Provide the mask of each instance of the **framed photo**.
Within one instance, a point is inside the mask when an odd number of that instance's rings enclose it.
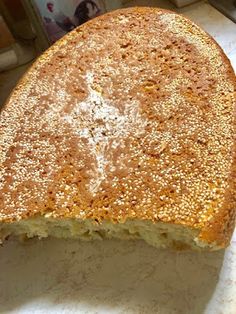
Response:
[[[50,43],[53,43],[76,27],[97,16],[105,12],[105,7],[102,0],[66,0],[68,1],[60,0],[33,0],[39,15],[42,21],[42,24],[46,33]]]

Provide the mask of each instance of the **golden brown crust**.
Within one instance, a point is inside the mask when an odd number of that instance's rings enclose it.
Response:
[[[169,11],[147,8],[133,8],[111,12],[85,24],[62,39],[41,56],[20,82],[8,101],[0,118],[0,148],[1,177],[0,188],[2,192],[0,218],[2,222],[10,222],[40,214],[53,217],[92,218],[98,220],[106,219],[121,222],[132,218],[177,223],[199,230],[199,239],[219,246],[226,246],[231,236],[235,220],[235,90],[236,86],[234,73],[227,58],[214,40],[188,19]]]
[[[234,143],[232,146],[231,155],[232,153],[232,163],[228,180],[228,184],[229,188],[225,192],[224,198],[224,202],[220,211],[216,213],[212,219],[206,223],[199,234],[198,238],[204,242],[209,243],[215,243],[216,246],[224,248],[228,246],[230,242],[231,237],[235,227],[236,211],[236,199],[235,195],[236,187],[236,146],[235,137],[233,134]],[[222,58],[228,68],[228,75],[231,80],[234,87],[234,97],[236,103],[236,81],[234,71],[231,65],[229,59],[225,55],[221,47],[218,46],[221,53]],[[236,107],[234,106],[232,113],[235,118],[236,116]],[[236,122],[234,118],[234,134],[236,134]]]

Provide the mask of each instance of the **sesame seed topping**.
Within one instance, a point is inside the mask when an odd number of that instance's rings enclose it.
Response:
[[[232,192],[230,180],[232,173],[235,126],[235,79],[232,69],[219,47],[205,32],[185,18],[173,13],[155,9],[128,9],[109,14],[94,20],[67,35],[41,56],[24,77],[14,91],[0,116],[0,203],[0,220],[4,222],[17,220],[41,214],[47,217],[59,217],[106,219],[121,221],[134,218],[183,224],[198,228],[210,221],[224,207],[226,190]]]

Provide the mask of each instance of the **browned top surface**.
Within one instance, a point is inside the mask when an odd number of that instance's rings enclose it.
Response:
[[[135,218],[168,221],[201,228],[219,212],[227,217],[233,206],[231,181],[233,158],[234,114],[235,99],[234,95],[235,79],[231,66],[221,50],[211,38],[193,23],[183,17],[170,12],[156,9],[133,8],[114,12],[98,18],[84,25],[65,37],[40,57],[15,90],[1,115],[0,122],[1,203],[0,216],[1,221],[10,221],[35,215],[39,212],[50,216],[107,219],[122,221],[128,218]],[[232,206],[226,209],[226,198]]]

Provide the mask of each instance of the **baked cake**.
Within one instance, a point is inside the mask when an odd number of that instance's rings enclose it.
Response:
[[[235,222],[235,165],[235,76],[229,61],[215,41],[199,27],[185,17],[172,12],[154,8],[130,8],[111,12],[88,22],[64,37],[43,54],[34,64],[15,88],[1,113],[0,124],[0,234],[2,241],[10,235],[42,238],[49,236],[86,239],[116,238],[127,239],[142,239],[157,247],[172,247],[178,249],[219,249],[228,246]]]

